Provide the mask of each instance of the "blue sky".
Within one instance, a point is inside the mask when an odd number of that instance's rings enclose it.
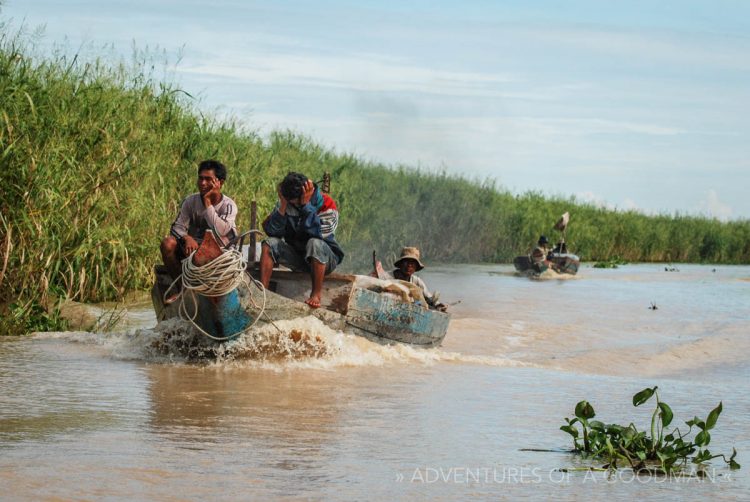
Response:
[[[170,1],[4,0],[0,16],[14,25],[45,26],[42,47],[63,43],[70,47],[107,55],[101,47],[112,45],[115,53],[130,56],[133,47],[163,50],[173,64],[171,77],[185,90],[201,97],[203,109],[237,117],[262,133],[278,128],[299,131],[340,152],[352,152],[368,160],[446,170],[473,178],[492,178],[515,192],[538,190],[551,195],[573,196],[605,206],[655,213],[690,213],[729,219],[750,217],[750,1],[588,1],[336,2]]]

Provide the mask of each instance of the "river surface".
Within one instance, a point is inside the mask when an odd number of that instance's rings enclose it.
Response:
[[[303,354],[224,358],[199,365],[152,348],[158,333],[148,303],[129,304],[126,331],[44,333],[22,338],[0,337],[0,500],[118,499],[189,500],[323,499],[327,500],[400,499],[670,500],[679,499],[749,500],[750,491],[750,267],[678,265],[676,271],[645,264],[603,271],[585,266],[572,280],[532,280],[514,275],[506,265],[433,267],[420,274],[446,303],[455,302],[450,329],[441,349],[418,350],[402,346],[383,347],[354,336],[333,332],[311,318],[299,320],[296,327],[319,338],[325,349],[322,357]],[[636,477],[626,471],[608,479],[604,473],[557,470],[589,464],[569,452],[570,437],[558,429],[580,399],[590,400],[600,420],[649,427],[653,402],[634,409],[630,398],[641,389],[658,384],[661,399],[673,408],[678,425],[698,414],[702,419],[722,400],[724,409],[712,434],[711,452],[729,454],[735,446],[742,469],[732,472],[719,459],[711,462],[707,480]]]

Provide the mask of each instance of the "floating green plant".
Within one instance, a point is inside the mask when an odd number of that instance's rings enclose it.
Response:
[[[682,432],[678,426],[666,434],[667,427],[672,423],[674,416],[670,406],[660,400],[656,386],[641,391],[633,396],[633,406],[640,406],[655,395],[656,405],[651,418],[650,436],[644,431],[639,431],[633,423],[626,426],[614,424],[606,424],[592,419],[596,416],[594,409],[588,401],[580,401],[575,408],[575,419],[565,418],[566,424],[559,428],[572,436],[574,450],[588,457],[607,461],[603,468],[614,469],[621,467],[628,467],[638,472],[667,475],[675,474],[684,471],[689,462],[701,468],[710,460],[721,457],[733,471],[741,466],[734,460],[737,454],[735,448],[729,458],[722,454],[712,454],[707,447],[711,440],[710,432],[714,427],[722,410],[722,402],[710,412],[704,421],[697,417],[685,422],[689,430]],[[689,436],[695,427],[699,431],[691,440]]]
[[[596,262],[593,266],[595,268],[617,268],[621,265],[624,265],[628,263],[627,261],[617,256],[605,260]]]

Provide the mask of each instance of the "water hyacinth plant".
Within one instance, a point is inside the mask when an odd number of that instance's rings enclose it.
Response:
[[[605,423],[592,419],[596,416],[593,406],[587,401],[580,401],[575,408],[575,418],[565,418],[566,424],[559,428],[572,436],[574,451],[587,457],[606,460],[605,469],[615,469],[622,467],[629,467],[640,473],[671,475],[684,471],[689,462],[698,466],[700,472],[706,462],[721,457],[732,470],[741,468],[735,460],[737,453],[735,448],[729,458],[722,454],[712,454],[707,447],[711,440],[710,432],[714,427],[722,410],[721,402],[710,412],[705,420],[696,417],[684,423],[689,427],[686,432],[677,427],[667,433],[667,428],[672,424],[674,416],[668,404],[660,400],[656,386],[641,391],[633,396],[633,405],[637,407],[647,402],[651,397],[655,397],[656,405],[651,418],[650,435],[643,431],[639,431],[633,423],[626,426]],[[699,431],[694,438],[688,439],[694,428]]]
[[[596,262],[593,266],[595,268],[613,268],[611,269],[617,268],[621,265],[625,265],[629,263],[618,256],[615,256],[608,259]]]

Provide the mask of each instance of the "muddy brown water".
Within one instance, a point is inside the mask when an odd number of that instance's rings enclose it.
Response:
[[[305,499],[536,499],[575,500],[594,498],[671,500],[675,498],[750,499],[750,362],[750,267],[678,265],[679,271],[665,272],[664,266],[643,264],[603,271],[584,266],[576,279],[535,281],[515,276],[509,266],[430,267],[421,274],[446,302],[455,302],[450,330],[442,347],[425,351],[402,346],[383,347],[344,333],[333,332],[310,317],[281,325],[282,330],[300,330],[320,338],[325,349],[320,356],[258,350],[260,338],[266,349],[282,341],[265,332],[240,340],[218,360],[196,364],[152,347],[159,335],[147,303],[130,303],[122,331],[45,333],[23,338],[0,337],[0,498],[5,500],[112,499],[186,500]],[[556,469],[585,464],[569,452],[569,437],[558,429],[580,399],[589,399],[603,422],[630,422],[648,428],[651,407],[633,408],[629,401],[636,391],[658,384],[662,399],[672,406],[677,422],[704,415],[721,400],[725,408],[712,435],[710,450],[727,454],[736,446],[743,469],[733,472],[714,460],[708,480],[675,480],[636,478],[626,472],[609,479],[601,473],[561,472]]]

